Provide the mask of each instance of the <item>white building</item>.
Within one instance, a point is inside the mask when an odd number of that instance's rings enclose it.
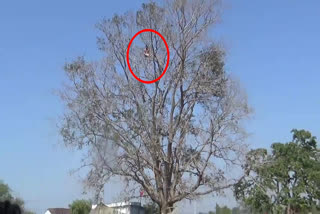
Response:
[[[96,205],[92,205],[92,211],[89,213],[94,214],[109,214],[110,212],[110,207],[112,210],[112,214],[144,214],[145,212],[144,208],[142,207],[140,203],[136,202],[121,202],[117,203],[105,204]],[[95,209],[99,209],[99,212],[95,212],[98,211]]]

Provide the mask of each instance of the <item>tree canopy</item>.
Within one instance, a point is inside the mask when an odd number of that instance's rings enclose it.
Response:
[[[310,132],[303,130],[297,130],[292,130],[293,138],[291,142],[285,143],[274,143],[271,147],[271,153],[268,153],[266,149],[255,149],[248,153],[246,165],[247,177],[237,184],[235,188],[235,194],[237,198],[258,211],[269,211],[273,213],[282,213],[286,210],[288,214],[308,212],[314,209],[319,209],[320,189],[320,155],[316,139]]]
[[[69,206],[71,210],[71,214],[89,214],[91,210],[92,206],[91,202],[87,200],[76,200],[72,202]]]
[[[88,152],[83,161],[83,167],[90,167],[86,182],[89,187],[101,190],[110,177],[119,177],[126,185],[125,190],[127,199],[138,197],[142,188],[150,199],[159,205],[162,213],[172,212],[175,203],[185,199],[192,199],[228,188],[236,182],[239,178],[227,176],[226,169],[240,165],[244,152],[244,141],[246,133],[242,125],[244,120],[248,118],[250,111],[245,93],[237,82],[224,70],[224,50],[220,45],[212,41],[208,35],[210,28],[216,24],[219,18],[219,5],[217,0],[170,0],[143,4],[137,12],[128,12],[123,15],[115,15],[110,19],[105,19],[97,25],[102,34],[98,40],[98,46],[105,54],[102,59],[91,62],[82,57],[66,64],[65,69],[68,80],[67,85],[60,90],[61,98],[67,107],[61,125],[61,134],[66,145]],[[153,29],[161,33],[166,40],[170,50],[170,61],[168,69],[163,78],[152,84],[144,84],[138,81],[130,74],[126,59],[126,52],[129,42],[133,35],[141,29]],[[140,35],[130,48],[130,63],[137,76],[146,80],[153,80],[162,73],[167,59],[166,47],[160,37],[153,33],[147,32]],[[150,57],[145,57],[143,51],[146,46],[150,49]]]
[[[0,180],[0,202],[9,201],[13,204],[15,204],[19,206],[21,210],[25,213],[31,214],[34,213],[25,209],[24,204],[25,204],[23,199],[16,197],[12,194],[12,190],[10,189],[9,185]]]
[[[232,210],[226,206],[220,207],[217,203],[216,205],[216,210],[215,214],[232,214]]]
[[[11,190],[7,184],[3,183],[4,182],[0,180],[0,201],[4,201],[8,200],[9,201],[13,200],[13,197],[11,193]]]

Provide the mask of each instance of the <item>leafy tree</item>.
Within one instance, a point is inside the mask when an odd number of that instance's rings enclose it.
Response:
[[[235,187],[235,194],[237,199],[243,201],[257,211],[268,211],[274,213],[283,213],[285,210],[288,214],[295,213],[303,213],[315,208],[319,204],[320,194],[320,154],[317,146],[316,137],[312,136],[310,132],[303,130],[297,130],[292,130],[293,136],[293,141],[286,143],[274,143],[271,147],[271,154],[268,153],[266,149],[256,149],[248,153],[246,167],[247,177],[239,182]]]
[[[232,214],[232,210],[226,206],[224,206],[223,208],[222,206],[221,213],[222,214]]]
[[[28,213],[32,214],[32,212],[27,210],[24,208],[24,204],[25,204],[23,199],[16,197],[15,198],[12,194],[12,191],[9,186],[2,181],[0,179],[0,202],[6,201],[10,201],[13,204],[15,204],[19,206],[24,213]]]
[[[0,201],[7,201],[5,200],[11,201],[13,200],[13,196],[11,194],[11,190],[8,185],[4,183],[0,180]]]
[[[232,212],[233,211],[226,206],[220,207],[217,203],[216,206],[216,214],[231,214]]]
[[[89,214],[91,210],[92,205],[90,201],[86,200],[76,200],[72,202],[73,203],[69,205],[69,206],[71,210],[71,214]]]
[[[176,203],[184,199],[192,199],[228,188],[236,182],[237,178],[231,178],[226,175],[226,165],[233,166],[239,163],[243,148],[242,144],[246,135],[241,124],[250,112],[245,94],[237,82],[226,73],[224,67],[224,52],[220,45],[212,42],[208,38],[209,29],[217,22],[219,15],[219,7],[216,0],[170,0],[143,4],[140,10],[115,16],[98,24],[101,36],[98,40],[99,47],[106,55],[101,61],[90,62],[81,57],[65,65],[65,69],[69,82],[60,90],[62,99],[67,108],[61,124],[61,133],[65,144],[89,152],[85,156],[83,165],[91,167],[86,179],[88,187],[101,190],[110,177],[120,177],[126,184],[125,199],[136,198],[142,188],[149,198],[159,205],[162,214],[172,212]],[[151,29],[160,32],[167,41],[170,51],[170,57],[161,38],[154,33],[146,32],[139,35],[131,47],[129,60],[131,67],[139,78],[149,81],[158,78],[163,71],[169,55],[168,69],[164,76],[153,84],[144,84],[138,81],[131,75],[127,65],[126,54],[129,42],[135,33],[142,29]],[[142,52],[146,46],[150,52],[150,57],[146,58]]]

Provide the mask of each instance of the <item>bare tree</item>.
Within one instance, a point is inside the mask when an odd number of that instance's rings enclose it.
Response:
[[[98,41],[99,48],[107,54],[99,62],[88,62],[82,57],[66,64],[65,71],[71,82],[61,89],[61,97],[67,107],[61,127],[61,134],[66,145],[90,152],[84,160],[84,166],[89,166],[91,170],[87,179],[89,186],[99,189],[110,177],[119,177],[128,184],[125,189],[129,197],[136,197],[141,187],[153,201],[159,205],[162,214],[174,211],[174,204],[184,199],[193,199],[200,196],[220,191],[231,186],[237,178],[228,176],[228,166],[241,164],[240,159],[243,153],[244,141],[246,134],[242,126],[242,121],[247,118],[250,112],[245,94],[237,83],[224,70],[224,52],[220,46],[210,40],[208,31],[219,19],[219,6],[216,0],[169,0],[158,4],[153,2],[142,5],[142,9],[135,13],[129,12],[123,15],[115,15],[111,20],[103,20],[98,26],[102,33]],[[144,28],[154,29],[163,35],[170,47],[170,62],[168,70],[162,79],[152,84],[143,84],[136,80],[129,72],[126,61],[126,53],[129,41],[136,32]],[[136,75],[147,80],[155,79],[161,74],[166,64],[167,54],[164,44],[160,37],[153,33],[146,32],[139,36],[140,44],[135,41],[130,49],[130,63]],[[145,57],[142,50],[149,46],[150,57]]]

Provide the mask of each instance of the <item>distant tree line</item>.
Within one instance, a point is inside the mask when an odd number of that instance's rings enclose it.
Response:
[[[243,204],[242,206],[238,206],[231,208],[230,208],[226,206],[221,206],[218,204],[216,204],[216,206],[215,211],[204,212],[200,212],[197,214],[272,214],[276,212],[270,211],[271,212],[265,211],[258,211],[252,208],[248,207],[247,207]],[[311,211],[301,212],[299,213],[304,214],[302,213],[310,214],[320,214],[319,210],[317,210],[316,206],[313,206],[310,210]],[[287,210],[283,210],[283,212],[277,212],[279,213],[283,213],[283,214],[287,213]],[[150,213],[145,213],[148,214],[152,214]],[[154,214],[156,213],[151,213]]]
[[[252,212],[251,213],[250,209],[246,208],[240,206],[232,208],[232,209],[226,206],[221,206],[218,204],[216,204],[216,206],[215,211],[203,212],[199,212],[199,214],[257,214]]]

